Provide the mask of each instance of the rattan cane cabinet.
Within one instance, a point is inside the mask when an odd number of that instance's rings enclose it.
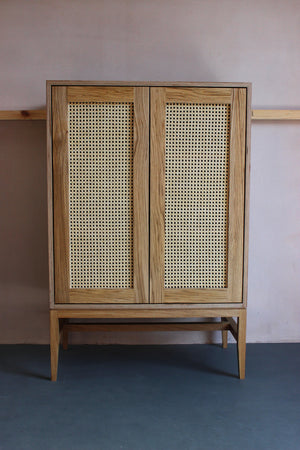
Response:
[[[56,381],[60,333],[63,329],[64,347],[72,325],[68,319],[166,319],[167,322],[123,324],[93,324],[94,329],[165,330],[222,329],[223,347],[227,347],[227,331],[231,331],[237,341],[240,379],[245,375],[249,165],[250,84],[222,83],[145,83],[49,81],[47,85],[48,149],[48,177],[51,376]],[[213,318],[211,322],[194,319]]]

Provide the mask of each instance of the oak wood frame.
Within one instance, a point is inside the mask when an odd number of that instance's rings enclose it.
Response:
[[[239,378],[245,378],[246,325],[247,281],[248,253],[249,218],[249,185],[250,163],[250,135],[251,113],[251,83],[199,83],[141,82],[58,81],[47,81],[47,155],[48,167],[47,171],[48,177],[48,223],[49,245],[49,287],[50,309],[50,336],[51,358],[51,377],[53,381],[57,379],[58,357],[60,338],[59,322],[71,318],[83,319],[106,318],[119,319],[146,318],[205,318],[221,317],[226,323],[226,327],[221,326],[223,347],[226,348],[228,329],[232,333],[238,343]],[[52,136],[51,91],[53,86],[136,86],[155,87],[167,86],[193,87],[246,88],[247,106],[247,116],[245,168],[244,251],[243,278],[243,295],[242,302],[237,304],[229,303],[225,304],[220,302],[214,303],[186,304],[142,304],[138,305],[122,304],[117,305],[107,304],[55,304],[54,299],[53,213],[52,150]],[[237,323],[232,319],[237,316]]]

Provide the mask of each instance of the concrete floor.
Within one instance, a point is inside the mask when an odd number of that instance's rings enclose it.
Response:
[[[61,351],[57,383],[50,382],[49,348],[45,346],[13,345],[0,346],[0,450],[50,449],[149,450],[247,449],[298,450],[300,445],[300,344],[247,344],[246,380],[237,379],[236,346],[232,344],[225,350],[218,346],[209,345],[143,346],[72,346],[66,351]]]

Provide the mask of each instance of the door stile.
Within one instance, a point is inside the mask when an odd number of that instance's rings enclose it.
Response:
[[[230,159],[229,178],[229,219],[228,242],[228,301],[237,302],[242,302],[243,273],[243,256],[244,234],[244,217],[245,155],[246,112],[246,88],[235,88],[233,91],[233,97],[231,111]]]
[[[69,189],[68,176],[69,172],[68,149],[68,115],[67,92],[67,87],[57,86],[52,86],[52,112],[53,134],[53,195],[54,233],[54,281],[55,301],[61,303],[69,303],[69,287],[70,283],[69,266]]]
[[[162,303],[164,299],[164,265],[165,257],[164,253],[165,235],[165,109],[166,99],[165,88],[150,88],[150,97],[151,117],[150,122],[151,126],[150,131],[150,146],[151,150],[150,167],[150,303]]]
[[[133,232],[133,259],[135,303],[149,303],[149,87],[134,87],[134,146],[133,169],[133,199],[134,203]]]

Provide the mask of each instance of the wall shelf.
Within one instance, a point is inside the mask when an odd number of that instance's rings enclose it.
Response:
[[[43,109],[39,110],[4,110],[0,111],[0,120],[46,120],[46,109]]]
[[[300,110],[291,110],[269,109],[253,109],[251,112],[251,117],[252,121],[283,121],[300,120]],[[0,120],[46,120],[47,116],[46,109],[41,109],[39,110],[4,110],[0,111]]]

